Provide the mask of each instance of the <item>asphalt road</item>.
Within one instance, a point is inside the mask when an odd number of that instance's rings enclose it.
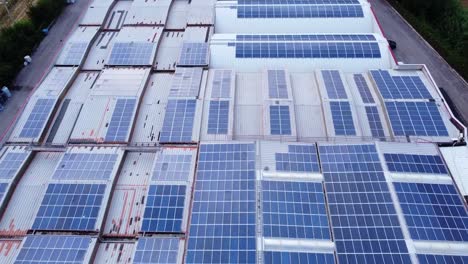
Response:
[[[40,83],[40,82],[50,70],[54,63],[56,58],[61,50],[64,43],[71,33],[71,29],[75,29],[82,17],[91,0],[79,0],[75,3],[66,7],[54,25],[50,30],[48,35],[43,40],[32,56],[32,63],[20,71],[16,78],[15,85],[19,88],[13,92],[13,96],[6,105],[4,111],[0,113],[0,143],[2,143],[7,136],[8,131],[15,121],[29,97],[31,93]]]
[[[428,68],[439,87],[443,87],[454,104],[460,114],[464,120],[459,121],[468,121],[468,84],[415,30],[393,9],[387,1],[383,0],[369,0],[382,27],[387,38],[397,41],[397,48],[394,53],[398,61],[410,64],[425,64]]]

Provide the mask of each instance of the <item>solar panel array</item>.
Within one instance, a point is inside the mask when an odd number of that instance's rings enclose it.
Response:
[[[328,97],[331,99],[346,99],[348,98],[346,93],[345,88],[338,70],[321,70],[322,74],[326,90],[327,90]]]
[[[107,180],[111,179],[112,173],[116,164],[117,158],[117,154],[100,154],[78,153],[65,153],[62,158],[52,177],[53,179],[60,180]]]
[[[141,230],[144,232],[171,233],[177,233],[182,232],[182,222],[186,192],[186,186],[182,185],[150,185],[149,192],[147,197]]]
[[[418,254],[417,256],[420,264],[431,264],[435,263],[446,264],[464,264],[468,263],[468,256],[447,255],[438,255],[422,254]]]
[[[107,65],[122,65],[135,66],[152,65],[155,47],[155,43],[147,42],[118,42],[114,43]]]
[[[181,51],[178,64],[180,66],[203,66],[208,65],[208,55],[209,47],[208,43],[202,42],[184,42]]]
[[[24,152],[21,153],[17,152],[10,152],[5,154],[4,158],[1,160],[0,165],[0,179],[12,179],[20,168],[21,166],[28,156],[28,153]]]
[[[237,1],[238,5],[285,5],[283,4],[291,5],[312,4],[318,5],[329,4],[357,4],[360,2],[357,0],[239,0]]]
[[[154,168],[152,176],[152,181],[185,181],[189,180],[192,159],[192,155],[182,154],[173,154],[161,153],[157,158]]]
[[[140,237],[138,240],[134,258],[132,263],[139,264],[162,263],[170,264],[168,263],[177,263],[179,247],[179,238],[171,238],[149,237]]]
[[[330,106],[335,134],[339,136],[354,136],[356,135],[351,108],[349,102],[337,101],[331,101]]]
[[[196,109],[196,99],[170,99],[167,104],[166,109],[164,120],[160,135],[160,142],[164,143],[173,142],[192,142],[192,132],[194,124],[195,113]]]
[[[136,105],[136,99],[132,98],[121,98],[117,100],[113,113],[111,120],[108,126],[107,131],[105,138],[105,141],[110,142],[118,142],[127,141],[131,124],[132,124],[133,115]]]
[[[290,115],[289,106],[285,105],[270,105],[270,131],[271,135],[291,135],[292,133],[291,124],[291,120]]]
[[[78,264],[86,262],[85,257],[89,248],[92,243],[91,237],[87,236],[74,236],[52,235],[31,235],[27,236],[15,261],[16,264],[27,263],[45,264],[50,263],[63,263]]]
[[[216,69],[218,70],[214,70],[214,74],[213,81],[212,85],[211,98],[215,99],[216,98],[230,98],[231,88],[231,82],[232,70],[220,70]]]
[[[320,171],[316,149],[315,145],[288,145],[288,153],[275,153],[275,162],[277,171],[294,172],[318,172]]]
[[[62,230],[67,231],[71,230],[78,231],[96,231],[96,222],[103,199],[106,186],[105,184],[49,184],[33,224],[32,229],[37,230]]]
[[[371,73],[383,98],[386,99],[431,99],[432,97],[427,88],[424,84],[419,76],[391,76],[389,72],[385,70],[372,70]]]
[[[378,108],[375,106],[365,106],[366,113],[371,131],[372,136],[376,138],[379,138],[384,139],[385,135],[379,114]]]
[[[245,42],[267,42],[290,41],[320,41],[324,42],[337,41],[375,41],[376,39],[374,35],[370,34],[289,34],[285,35],[279,34],[240,34],[236,36],[236,41]]]
[[[426,155],[404,154],[395,154],[385,153],[384,156],[389,171],[394,172],[401,172],[420,173],[443,174],[447,174],[448,172],[440,156],[436,155]]]
[[[200,144],[198,167],[194,191],[190,229],[186,254],[186,263],[256,263],[256,192],[255,159],[255,144]]]
[[[237,8],[237,17],[240,18],[352,18],[365,17],[361,5],[267,5],[262,6],[260,5],[239,5]]]
[[[264,263],[274,264],[293,263],[307,263],[328,264],[335,264],[334,255],[331,253],[316,253],[296,252],[264,251]]]
[[[354,76],[353,77],[361,97],[364,103],[375,103],[375,102],[369,88],[367,83],[363,75],[361,74],[354,74]]]
[[[374,145],[324,145],[319,147],[320,158],[325,182],[326,193],[338,260],[341,263],[411,263],[403,235],[376,149]]]
[[[381,58],[379,46],[378,42],[304,42],[292,41],[274,42],[240,42],[240,41],[234,44],[236,48],[236,58]]]
[[[41,133],[52,110],[55,104],[56,99],[38,99],[35,104],[29,116],[20,133],[20,137],[25,138],[33,138],[38,137]]]
[[[228,134],[229,116],[229,106],[230,100],[211,100],[210,103],[208,117],[208,123],[207,134]]]
[[[85,42],[78,42],[74,43],[71,43],[70,47],[63,61],[62,65],[80,65],[83,58],[87,49],[89,43]]]
[[[183,68],[177,67],[175,73],[173,77],[172,82],[170,89],[169,97],[197,97],[199,94],[203,71],[202,68]]]
[[[395,182],[394,186],[410,232],[411,238],[415,240],[423,240],[464,241],[468,241],[468,212],[455,187],[453,184],[435,184],[413,183],[405,183]]]
[[[269,98],[276,99],[286,99],[288,98],[288,94],[286,78],[286,72],[283,70],[269,70],[267,71],[268,77],[268,86]]]
[[[448,132],[441,115],[435,102],[385,102],[388,114],[393,131],[396,136],[448,136]]]
[[[263,208],[262,207],[263,219],[263,237],[289,238],[312,239],[330,239],[330,233],[325,206],[325,202],[323,188],[321,183],[311,182],[262,181],[262,186]]]

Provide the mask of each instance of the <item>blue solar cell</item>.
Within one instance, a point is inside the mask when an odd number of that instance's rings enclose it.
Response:
[[[382,168],[377,151],[374,145],[329,145],[327,146],[319,146],[319,153],[325,182],[325,186],[331,221],[338,259],[340,263],[411,263],[401,228]]]
[[[468,214],[463,202],[454,185],[440,184],[406,183],[395,182],[394,185],[412,238],[416,240],[432,240],[455,241],[468,241]]]
[[[138,240],[133,263],[138,264],[162,263],[169,264],[173,264],[177,263],[178,254],[179,250],[179,238],[171,238],[149,237],[140,237]]]
[[[236,58],[380,58],[381,56],[378,42],[313,42],[285,41],[283,42],[239,42],[235,43],[236,51]]]
[[[15,263],[20,264],[32,263],[41,264],[59,263],[80,264],[86,262],[85,257],[89,248],[92,243],[91,237],[87,236],[73,236],[51,235],[28,235],[16,258]]]
[[[440,156],[436,155],[425,155],[403,154],[384,154],[384,155],[388,169],[393,172],[407,172],[420,173],[443,174],[448,174],[447,170]]]
[[[190,172],[192,160],[192,155],[180,154],[169,154],[161,153],[158,157],[155,163],[152,179],[154,181],[188,181],[190,176]]]
[[[357,0],[239,0],[237,1],[238,5],[292,5],[313,4],[317,5],[328,4],[357,4],[360,2]]]
[[[173,233],[182,232],[182,220],[183,216],[186,191],[186,185],[150,185],[149,193],[148,194],[143,218],[142,229],[143,232],[166,232]]]
[[[271,42],[294,41],[318,41],[322,42],[337,41],[341,42],[346,41],[376,41],[375,36],[371,34],[290,34],[286,35],[278,34],[240,34],[236,36],[236,40],[242,42]]]
[[[424,84],[419,76],[391,76],[389,72],[384,70],[372,70],[371,73],[376,83],[378,88],[384,99],[431,99],[432,97]]]
[[[214,70],[214,74],[212,87],[211,98],[215,99],[220,98],[229,98],[232,96],[230,95],[231,89],[231,84],[232,70]]]
[[[237,8],[237,17],[242,19],[243,18],[352,18],[365,17],[361,5],[239,5]]]
[[[208,65],[208,53],[209,47],[208,43],[203,42],[193,43],[185,42],[182,47],[179,59],[178,65],[185,66],[201,66]]]
[[[333,264],[335,263],[334,259],[334,255],[331,253],[316,253],[294,252],[290,252],[264,251],[264,263],[273,264],[295,263],[320,264]]]
[[[376,138],[379,138],[383,139],[385,138],[385,134],[383,128],[379,114],[378,108],[375,106],[365,106],[365,108],[371,131],[372,136]]]
[[[225,100],[219,101],[212,100],[210,103],[207,133],[210,134],[228,134],[229,116],[229,101]]]
[[[55,99],[38,99],[35,104],[29,116],[20,133],[20,137],[25,138],[33,138],[38,137],[41,133],[50,114],[55,104]]]
[[[286,74],[284,70],[268,70],[268,84],[269,98],[278,99],[287,99],[288,97],[287,85],[286,78]]]
[[[365,79],[362,74],[354,74],[354,80],[355,82],[361,97],[364,103],[374,103],[374,100],[367,83]]]
[[[315,145],[288,145],[288,153],[275,153],[276,169],[277,171],[298,172],[320,172],[318,161],[316,149]]]
[[[385,103],[393,131],[396,136],[448,136],[448,132],[441,115],[435,102],[387,102]]]
[[[32,229],[37,230],[57,230],[96,231],[96,223],[106,187],[106,184],[49,184],[34,222]]]
[[[192,133],[194,122],[196,106],[196,99],[170,99],[167,104],[166,111],[163,124],[160,135],[160,142],[192,142]]]
[[[283,105],[271,105],[270,108],[270,131],[271,135],[291,135],[292,132],[291,127],[291,121],[290,117],[289,106]]]
[[[112,49],[108,63],[110,65],[132,65],[136,66],[143,65],[151,65],[153,61],[153,50],[155,47],[155,43],[147,42],[120,42],[114,44]]]
[[[330,233],[325,206],[325,202],[322,184],[311,182],[294,182],[272,181],[262,181],[263,208],[263,223],[264,237],[322,239],[330,239]]]
[[[255,144],[204,144],[200,146],[198,167],[194,190],[192,212],[186,257],[186,263],[256,263],[256,201]]]
[[[420,264],[468,264],[468,256],[445,255],[438,255],[422,254],[418,254],[417,256]]]
[[[109,142],[113,142],[126,141],[129,133],[130,128],[134,110],[136,105],[136,99],[118,99],[116,103],[112,117],[110,123],[109,123],[107,132],[105,137],[105,141]]]
[[[322,70],[322,74],[326,90],[327,90],[328,97],[331,99],[347,99],[347,95],[340,75],[339,71],[335,70]]]
[[[17,172],[20,168],[20,167],[26,159],[28,155],[28,153],[17,153],[11,152],[6,154],[0,163],[0,179],[12,179]]]
[[[53,179],[74,180],[110,180],[117,158],[117,154],[99,154],[77,153],[65,153],[59,165],[56,169],[53,175]]]
[[[334,102],[330,102],[330,106],[333,122],[335,133],[337,135],[342,135],[347,136],[352,135],[356,135],[353,119],[352,113],[349,102],[343,102],[338,101]]]

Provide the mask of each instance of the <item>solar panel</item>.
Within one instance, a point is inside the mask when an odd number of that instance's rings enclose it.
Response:
[[[357,4],[360,2],[357,0],[238,0],[237,3],[239,5],[293,5],[312,4],[316,4],[320,5],[325,4]]]
[[[237,5],[237,17],[242,19],[243,18],[354,18],[365,17],[361,5],[262,5]]]
[[[396,136],[448,136],[448,132],[440,113],[435,102],[387,102],[385,103],[391,124],[393,131]]]
[[[453,184],[435,184],[413,183],[403,183],[395,182],[394,186],[410,232],[411,238],[415,240],[431,240],[454,241],[468,241],[468,213],[458,193]]]
[[[296,42],[285,42],[239,42],[235,43],[236,51],[236,58],[380,58],[381,56],[378,42]]]
[[[264,263],[274,264],[293,263],[328,264],[333,264],[335,263],[334,259],[334,255],[331,253],[317,253],[295,252],[286,252],[280,251],[282,252],[272,251],[264,251]]]
[[[17,153],[11,152],[6,154],[0,163],[0,179],[12,179],[13,177],[19,169],[20,167],[26,159],[28,155],[28,153]]]
[[[236,36],[236,41],[245,42],[266,42],[299,41],[329,42],[340,41],[340,42],[347,41],[375,41],[376,39],[374,35],[370,34],[289,34],[285,35],[281,34],[240,34]]]
[[[186,185],[150,185],[149,192],[147,197],[142,226],[141,230],[144,232],[152,232],[173,233],[182,232],[182,220],[183,216],[186,191]]]
[[[20,137],[25,138],[33,138],[38,137],[41,133],[50,114],[55,104],[56,99],[38,99],[35,104],[29,116],[20,133]]]
[[[384,155],[388,169],[393,172],[407,172],[420,173],[443,174],[448,174],[447,170],[440,156],[436,155],[426,155],[404,154],[393,154],[385,153]]]
[[[160,135],[160,142],[192,142],[192,133],[194,122],[196,106],[196,100],[188,99],[170,99],[167,105],[164,119],[163,124]]]
[[[322,74],[326,90],[327,90],[328,97],[331,99],[347,99],[347,96],[339,71],[335,70],[322,70]]]
[[[85,257],[90,246],[92,244],[92,240],[90,236],[75,236],[53,235],[28,235],[16,258],[15,263],[19,264],[24,263],[35,263],[39,264],[56,263],[61,263],[80,264],[86,262]]]
[[[373,103],[375,102],[369,88],[367,83],[364,78],[362,74],[354,74],[354,80],[355,82],[361,97],[364,103]]]
[[[277,171],[296,172],[320,172],[316,148],[314,145],[288,145],[288,153],[275,153],[276,169]]]
[[[322,239],[330,240],[330,233],[325,206],[323,187],[321,183],[307,182],[264,181],[262,183],[263,209],[263,237]]]
[[[380,92],[384,99],[430,99],[433,98],[419,76],[391,76],[389,72],[385,70],[372,70],[371,73],[375,81]]]
[[[203,144],[200,146],[198,167],[194,191],[190,229],[185,263],[256,263],[256,190],[255,161],[255,144]]]
[[[113,46],[108,63],[108,65],[130,65],[151,65],[153,61],[153,51],[155,48],[155,44],[150,42],[116,42]]]
[[[0,200],[1,202],[7,190],[7,188],[9,184],[10,183],[0,183]]]
[[[208,124],[207,133],[210,134],[228,134],[229,116],[229,101],[225,100],[219,101],[212,100],[210,103],[208,120]]]
[[[172,82],[170,89],[169,97],[198,97],[199,93],[203,71],[202,68],[181,68],[177,67]]]
[[[379,114],[378,108],[375,106],[365,106],[366,113],[368,120],[372,136],[376,138],[380,138],[383,139],[385,138],[385,134],[383,128]]]
[[[339,263],[411,263],[397,215],[381,165],[375,145],[326,145],[318,147],[323,173],[331,223]]]
[[[269,98],[278,99],[287,99],[288,97],[287,85],[286,78],[286,74],[284,70],[269,70],[267,71],[268,77],[268,84]]]
[[[337,135],[343,136],[356,135],[355,127],[354,126],[352,113],[349,102],[331,101],[330,106],[332,117],[335,133]]]
[[[96,223],[102,201],[104,197],[104,193],[106,188],[106,184],[49,184],[47,190],[33,224],[32,229],[37,230],[55,230],[96,231]]]
[[[159,155],[155,163],[152,178],[153,181],[185,181],[189,180],[190,175],[190,171],[192,160],[192,155],[180,154],[166,154],[164,153]]]
[[[110,142],[119,142],[126,141],[128,136],[135,107],[136,107],[136,99],[118,99],[117,100],[111,120],[109,124],[105,138],[105,141]]]
[[[179,248],[179,238],[170,238],[148,237],[140,237],[138,240],[133,263],[138,264],[163,263],[169,264],[173,264],[177,263],[178,254]]]
[[[230,98],[230,91],[232,70],[215,70],[214,73],[213,82],[212,87],[211,98]]]
[[[85,42],[77,42],[75,43],[71,43],[62,64],[65,65],[80,65],[86,51],[89,43]]]
[[[271,135],[290,135],[292,134],[291,127],[291,121],[290,117],[289,106],[285,105],[270,105],[270,131]]]
[[[185,66],[203,66],[208,65],[208,53],[209,47],[208,43],[202,42],[184,42],[181,51],[179,59],[178,65]]]
[[[436,263],[445,264],[464,264],[468,263],[468,256],[447,255],[438,255],[422,254],[418,254],[417,257],[420,264],[432,264]]]
[[[108,180],[110,179],[117,160],[117,154],[99,154],[77,153],[65,153],[61,161],[55,171],[52,177],[53,179],[62,180]]]

